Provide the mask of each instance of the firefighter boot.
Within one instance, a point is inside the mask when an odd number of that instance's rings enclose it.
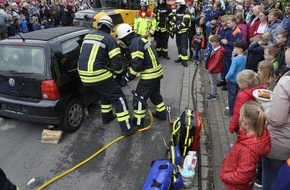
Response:
[[[112,113],[108,115],[103,114],[102,120],[102,124],[106,124],[110,122],[116,118],[116,115]]]
[[[188,67],[188,65],[187,61],[184,61],[183,59],[182,64],[184,67]]]
[[[170,58],[166,52],[164,55],[163,53],[163,57],[168,60],[170,60]]]
[[[167,120],[166,119],[166,111],[161,111],[163,112],[157,112],[153,114],[154,117],[159,119],[163,121]]]
[[[182,61],[179,57],[176,61],[175,59],[175,63],[177,63],[182,62]]]

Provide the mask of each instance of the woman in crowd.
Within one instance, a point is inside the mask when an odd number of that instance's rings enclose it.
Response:
[[[290,153],[290,90],[290,72],[284,74],[278,82],[273,91],[272,101],[269,107],[265,107],[265,111],[267,118],[267,124],[266,126],[271,136],[271,149],[269,154],[265,157],[263,157],[262,161],[263,175],[262,173],[263,190],[272,190],[275,184],[278,173],[281,167],[289,157]],[[290,40],[286,45],[287,49],[285,52],[285,61],[288,66],[290,63]]]

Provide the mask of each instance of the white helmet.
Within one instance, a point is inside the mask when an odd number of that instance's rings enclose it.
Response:
[[[140,3],[141,8],[143,6],[148,6],[149,5],[148,0],[141,0]]]
[[[116,35],[117,39],[123,39],[125,37],[129,34],[133,32],[134,32],[132,27],[128,24],[124,23],[123,23],[119,25],[116,30]]]
[[[114,27],[113,28],[113,23],[111,17],[106,15],[105,15],[101,17],[98,23],[98,28],[101,28],[102,25],[105,25],[112,30]]]
[[[176,4],[183,5],[185,5],[185,0],[176,0]]]

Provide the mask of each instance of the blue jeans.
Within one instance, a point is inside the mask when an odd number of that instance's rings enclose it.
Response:
[[[230,68],[231,64],[231,56],[225,56],[225,58],[221,74],[221,80],[225,81],[225,77],[227,74]]]
[[[211,95],[212,95],[216,96],[217,94],[217,82],[218,74],[216,73],[209,73],[210,82],[211,86]]]
[[[234,105],[236,97],[239,91],[239,87],[237,83],[233,82],[228,82],[228,101],[229,109],[231,116],[233,113]]]
[[[273,189],[276,182],[276,179],[278,174],[281,167],[285,164],[286,160],[274,160],[267,157],[263,157],[262,160],[262,178],[263,190],[271,190]]]
[[[193,59],[193,60],[197,60],[197,61],[201,62],[201,50],[195,50],[194,48],[193,52],[194,50],[193,56],[194,54]]]

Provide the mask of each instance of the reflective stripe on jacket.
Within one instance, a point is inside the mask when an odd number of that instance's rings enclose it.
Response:
[[[149,10],[146,11],[144,15],[143,16],[141,9],[139,12],[138,10],[134,23],[134,28],[135,32],[139,35],[147,35],[147,34],[151,36],[155,33],[156,27],[156,21],[154,13],[153,13]]]
[[[87,84],[91,84],[103,81],[113,76],[112,71],[116,74],[120,74],[123,70],[122,64],[120,62],[122,55],[117,43],[115,39],[109,34],[103,31],[99,30],[94,33],[86,35],[83,42],[79,59],[78,67],[78,71],[81,79],[83,83]]]
[[[163,71],[160,63],[157,56],[156,49],[152,48],[151,43],[147,40],[143,38],[137,37],[135,37],[132,41],[131,45],[129,46],[131,54],[131,66],[129,70],[130,74],[135,76],[140,72],[141,76],[141,80],[150,80],[161,79],[163,76]]]

